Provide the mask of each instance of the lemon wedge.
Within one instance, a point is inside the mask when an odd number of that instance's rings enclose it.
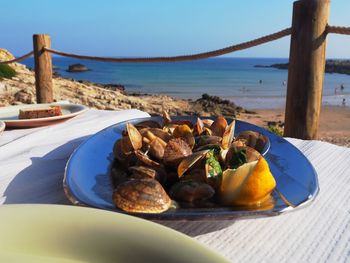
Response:
[[[223,172],[222,182],[219,190],[221,201],[226,205],[239,205],[244,206],[255,205],[263,202],[269,198],[271,193],[276,186],[276,182],[270,171],[268,164],[262,156],[259,160],[247,163],[235,169],[228,169]]]

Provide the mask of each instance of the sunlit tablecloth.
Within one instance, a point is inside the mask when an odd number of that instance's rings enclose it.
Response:
[[[168,222],[164,224],[180,231],[192,237],[235,262],[350,262],[350,149],[318,141],[305,141],[293,139],[287,139],[303,152],[315,167],[319,177],[320,193],[314,202],[306,208],[274,217],[218,222]],[[91,110],[82,115],[63,123],[47,127],[31,129],[5,131],[0,137],[0,204],[30,203],[45,203],[70,204],[63,192],[62,183],[64,168],[69,156],[78,145],[92,134],[114,123],[128,119],[148,116],[148,114],[137,110],[132,110],[116,112]]]

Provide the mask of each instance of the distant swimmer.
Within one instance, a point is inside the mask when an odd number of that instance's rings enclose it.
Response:
[[[334,93],[336,96],[338,88],[336,87],[334,90]]]
[[[342,106],[346,106],[346,99],[344,97],[342,101]]]
[[[340,86],[340,90],[343,91],[344,89],[344,84],[341,84]]]
[[[286,85],[286,81],[283,81],[282,85],[283,84],[284,87]]]
[[[260,78],[259,83],[262,84],[262,80]]]

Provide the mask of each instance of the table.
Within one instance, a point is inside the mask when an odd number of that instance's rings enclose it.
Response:
[[[301,150],[314,166],[318,174],[320,187],[320,193],[314,202],[306,208],[273,217],[217,222],[159,222],[184,233],[235,262],[350,262],[350,149],[318,141],[305,141],[288,138],[286,139]],[[49,204],[70,204],[63,192],[62,182],[65,165],[70,155],[81,142],[96,132],[115,123],[128,119],[150,116],[146,113],[136,110],[130,110],[117,112],[90,110],[85,113],[64,123],[46,127],[30,129],[5,131],[0,137],[0,204],[44,203]]]

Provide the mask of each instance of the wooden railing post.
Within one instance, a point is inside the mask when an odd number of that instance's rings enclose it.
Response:
[[[322,96],[325,64],[326,30],[329,12],[329,0],[300,0],[293,3],[293,10],[292,29],[291,38],[289,64],[288,77],[288,84],[286,104],[284,136],[306,139],[316,139],[318,131]]]
[[[36,93],[37,103],[49,103],[53,101],[53,95],[52,74],[52,62],[51,53],[43,51],[43,47],[51,48],[51,43],[49,35],[37,34],[33,36],[33,48],[34,52],[35,72],[35,77]]]

